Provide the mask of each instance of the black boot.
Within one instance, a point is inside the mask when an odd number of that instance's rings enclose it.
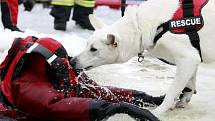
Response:
[[[54,29],[59,30],[66,31],[66,24],[70,17],[71,9],[73,7],[69,6],[65,6],[55,5],[52,7],[52,9],[50,13],[54,18]]]
[[[89,7],[84,7],[79,5],[75,5],[74,8],[73,12],[73,16],[72,18],[76,23],[78,25],[84,29],[93,30],[95,30],[91,23],[90,22],[88,15],[93,13],[93,8]]]
[[[56,20],[54,22],[54,29],[57,30],[66,31],[66,22],[60,22]]]
[[[23,0],[18,0],[18,3],[19,5],[23,3]]]
[[[25,32],[21,30],[16,26],[7,26],[9,27],[5,27],[5,29],[10,29],[12,31]]]
[[[33,0],[23,0],[23,4],[25,9],[25,11],[29,11],[30,12],[33,8],[35,4],[35,1]]]

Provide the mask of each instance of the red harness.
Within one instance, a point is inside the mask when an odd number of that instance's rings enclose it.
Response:
[[[193,5],[187,5],[187,7],[193,7],[193,17],[190,16],[191,19],[188,19],[187,22],[188,24],[192,25],[194,24],[197,31],[198,31],[202,28],[204,23],[203,24],[203,19],[201,13],[201,9],[205,6],[208,1],[209,0],[191,0],[193,1]],[[179,34],[183,34],[187,32],[186,31],[184,28],[186,28],[186,22],[184,15],[183,2],[182,4],[183,0],[180,0],[180,6],[177,10],[173,16],[172,21],[176,20],[175,23],[177,23],[178,22],[180,26],[180,20],[184,20],[185,22],[184,26],[179,27],[175,29],[171,29],[169,30],[173,33]],[[201,18],[199,19],[194,19],[196,18]],[[189,14],[191,13],[186,13]],[[188,26],[189,28],[189,25]]]
[[[202,60],[201,54],[200,43],[199,45],[200,40],[199,36],[197,32],[203,27],[204,23],[203,18],[201,14],[201,9],[207,4],[208,0],[178,0],[180,1],[180,5],[179,7],[174,14],[172,19],[160,25],[157,29],[157,33],[154,39],[154,44],[156,44],[156,43],[162,36],[164,34],[168,31],[169,31],[176,34],[187,34],[193,47],[195,47],[199,52],[199,54]]]

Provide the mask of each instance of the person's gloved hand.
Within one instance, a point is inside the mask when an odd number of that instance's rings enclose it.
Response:
[[[159,106],[163,101],[165,97],[165,95],[160,96],[156,97],[154,97],[145,93],[145,92],[138,91],[134,91],[133,94],[133,102],[132,100],[133,104],[134,104],[140,107],[150,107]]]
[[[101,101],[93,100],[90,104],[89,111],[90,121],[98,121],[109,118],[109,117],[114,115],[117,114],[122,113],[127,114],[133,118],[142,121],[146,121],[144,120],[151,121],[161,121],[156,117],[149,111],[145,109],[142,109],[134,105],[133,105],[126,103],[110,103]]]
[[[35,1],[33,0],[23,0],[23,4],[25,8],[26,11],[31,11],[33,8],[35,4]]]

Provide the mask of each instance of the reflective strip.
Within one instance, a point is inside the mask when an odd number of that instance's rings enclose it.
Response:
[[[47,48],[43,47],[42,45],[38,45],[38,46],[34,48],[31,52],[32,53],[38,53],[42,55],[47,59],[49,59],[54,53]]]
[[[95,7],[95,0],[75,0],[75,3],[81,6],[86,7]]]
[[[57,57],[58,59],[58,56],[50,51],[49,49],[44,47],[41,45],[38,44],[40,43],[34,43],[27,51],[26,53],[32,53],[33,52],[38,53],[42,55],[46,58],[46,60],[50,65]],[[59,51],[59,54],[61,52],[60,49],[62,48],[60,48],[56,51]],[[62,54],[61,56],[63,56]]]
[[[50,65],[57,57],[55,54],[54,55],[50,57],[47,61]]]
[[[57,55],[53,54],[51,51],[44,47],[40,45],[38,44],[40,43],[34,43],[27,51],[26,53],[37,52],[43,55],[46,59],[49,64],[51,64],[57,57]]]
[[[74,6],[74,0],[52,0],[51,4],[53,5],[57,5],[68,6]]]
[[[26,53],[31,53],[32,50],[36,48],[39,44],[38,43],[34,43],[27,51]]]

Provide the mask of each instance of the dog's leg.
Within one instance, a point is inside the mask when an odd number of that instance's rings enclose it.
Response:
[[[164,53],[168,53],[170,57],[171,56],[175,63],[177,68],[176,71],[175,79],[174,80],[170,86],[166,94],[166,96],[162,104],[153,111],[155,114],[159,114],[165,112],[169,109],[175,106],[176,100],[181,92],[186,86],[187,85],[189,80],[195,75],[198,66],[201,61],[197,50],[190,45],[189,40],[183,40],[185,38],[182,38],[182,40],[170,40],[169,39],[161,41],[159,39],[160,43],[161,44],[156,46],[160,46],[158,50],[158,54],[162,54],[161,50]],[[164,55],[163,53],[162,57],[166,57]]]
[[[180,94],[180,98],[179,102],[176,103],[176,107],[179,108],[183,108],[190,102],[192,95],[196,93],[196,75],[197,71],[196,71],[192,78],[191,78],[186,86],[182,92],[181,96]]]
[[[187,59],[181,60],[177,64],[177,69],[175,79],[170,86],[166,94],[166,96],[163,103],[156,109],[155,110],[154,112],[159,114],[160,113],[166,112],[166,111],[174,106],[177,100],[176,100],[179,95],[181,92],[185,87],[190,78],[192,77],[194,73],[197,68],[198,64],[198,62],[191,61],[193,60],[188,58]]]

